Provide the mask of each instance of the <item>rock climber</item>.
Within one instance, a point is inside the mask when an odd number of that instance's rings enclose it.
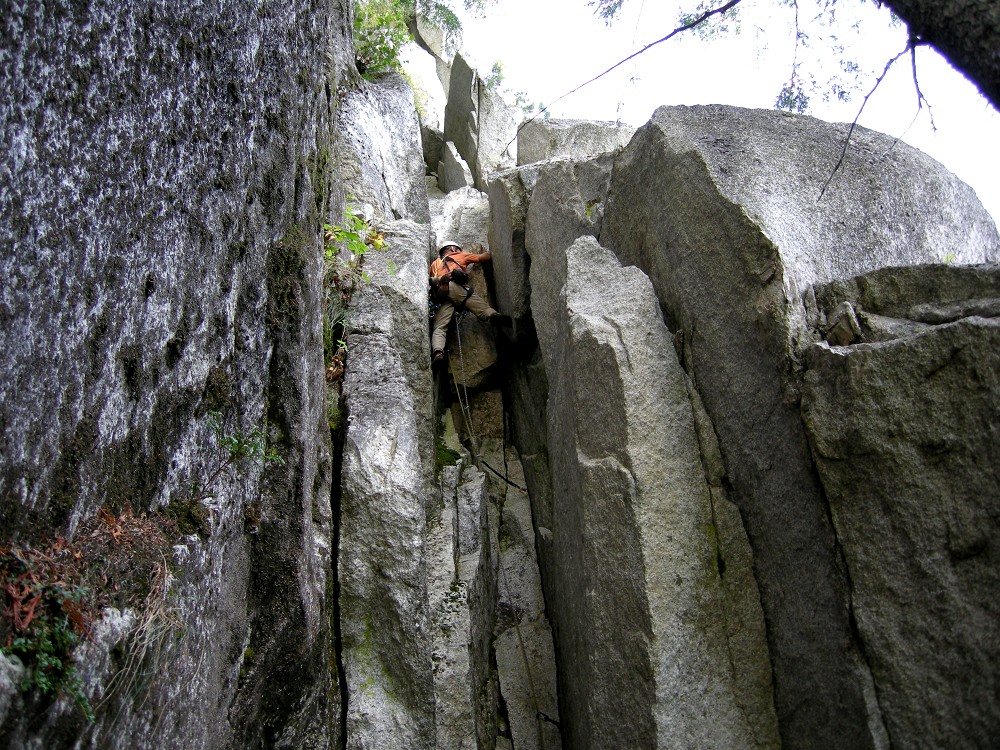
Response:
[[[430,294],[433,301],[440,304],[433,319],[432,348],[432,365],[436,368],[443,367],[445,360],[445,347],[448,327],[456,309],[467,309],[479,319],[495,325],[510,326],[510,317],[499,313],[468,285],[467,266],[473,263],[483,263],[491,260],[491,254],[477,242],[469,247],[481,252],[475,253],[465,252],[456,242],[448,240],[442,243],[438,251],[439,257],[431,263],[429,271]]]

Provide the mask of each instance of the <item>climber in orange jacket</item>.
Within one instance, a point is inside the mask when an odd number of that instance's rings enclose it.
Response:
[[[429,271],[430,292],[432,299],[440,305],[434,317],[431,342],[433,355],[432,364],[436,367],[443,366],[445,359],[444,352],[448,327],[456,309],[468,309],[479,319],[495,325],[510,325],[510,317],[497,312],[468,285],[467,266],[473,263],[483,263],[491,260],[490,252],[466,253],[456,242],[446,241],[439,247],[439,258],[431,263]],[[483,246],[475,243],[470,249],[484,250]]]

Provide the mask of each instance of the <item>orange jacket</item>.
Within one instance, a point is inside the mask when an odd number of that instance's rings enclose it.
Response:
[[[429,273],[432,283],[441,285],[446,274],[450,275],[451,271],[457,267],[464,271],[470,263],[482,263],[491,259],[490,253],[475,254],[463,252],[453,252],[431,262]]]

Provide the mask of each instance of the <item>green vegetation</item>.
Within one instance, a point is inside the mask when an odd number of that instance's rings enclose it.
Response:
[[[399,52],[406,43],[412,40],[409,23],[418,16],[426,19],[444,30],[457,31],[461,29],[459,18],[449,4],[440,0],[359,0],[355,7],[354,35],[355,60],[358,71],[369,80],[400,69]],[[466,10],[482,13],[493,0],[462,0]]]
[[[214,488],[223,473],[229,473],[239,465],[248,462],[265,466],[272,463],[283,464],[283,460],[274,448],[268,446],[265,433],[259,428],[254,428],[249,434],[238,431],[230,433],[223,429],[221,412],[208,412],[208,423],[217,440],[217,444],[212,453],[212,461],[207,470],[205,479],[196,481],[192,494],[192,499],[197,502],[214,496]]]
[[[502,63],[499,61],[495,61],[492,66],[490,73],[486,77],[483,82],[487,88],[493,90],[498,89],[504,78]]]
[[[388,72],[399,70],[400,64],[398,56],[400,50],[411,38],[408,27],[406,10],[401,3],[394,0],[368,0],[357,3],[355,10],[354,30],[355,60],[358,71],[365,77],[372,78]]]
[[[444,445],[443,441],[439,438],[437,442],[436,451],[436,466],[439,471],[446,466],[456,465],[461,458],[461,454],[457,451],[450,448]]]
[[[64,695],[74,701],[89,722],[94,720],[94,713],[73,659],[73,651],[90,632],[104,606],[133,607],[139,612],[139,623],[129,634],[131,644],[145,642],[151,623],[175,623],[165,605],[169,574],[165,558],[178,531],[165,514],[135,515],[128,506],[117,516],[102,508],[94,517],[80,524],[72,541],[58,534],[34,546],[20,545],[0,546],[0,598],[4,604],[0,616],[0,651],[19,660],[25,669],[21,690],[52,700]],[[114,693],[114,683],[132,680],[142,661],[128,658],[112,679],[103,702]]]
[[[72,654],[90,632],[104,607],[135,610],[136,619],[123,648],[116,649],[119,667],[106,686],[100,706],[121,693],[139,701],[154,678],[169,635],[180,627],[179,619],[166,602],[172,577],[167,561],[172,544],[182,535],[197,532],[207,536],[209,511],[200,501],[213,496],[214,488],[221,476],[248,462],[264,465],[283,462],[259,428],[247,433],[225,431],[220,412],[208,412],[209,425],[216,438],[211,460],[190,494],[173,500],[165,509],[137,516],[128,504],[116,515],[105,507],[79,525],[72,540],[56,534],[33,546],[12,544],[0,547],[0,651],[19,661],[26,668],[21,690],[51,700],[64,696],[74,700],[89,722],[94,720],[94,710],[86,694]]]
[[[368,223],[359,207],[347,203],[343,225],[324,225],[325,246],[324,251],[324,351],[329,380],[331,366],[342,371],[343,362],[347,352],[347,316],[350,300],[357,287],[371,281],[364,267],[365,255],[371,251],[382,252],[388,249],[383,234],[379,233]],[[389,272],[395,274],[396,266],[389,260]]]
[[[94,721],[94,714],[73,661],[72,652],[88,629],[85,612],[92,592],[82,585],[79,573],[71,568],[47,562],[48,554],[29,548],[0,548],[0,572],[7,600],[4,614],[10,613],[10,623],[4,621],[5,641],[1,651],[17,657],[26,668],[21,688],[52,698],[65,694],[74,700],[90,723]]]

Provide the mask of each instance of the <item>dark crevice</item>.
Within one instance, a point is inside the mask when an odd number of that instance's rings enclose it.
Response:
[[[349,696],[344,659],[340,601],[341,587],[339,576],[339,556],[341,521],[341,483],[345,429],[331,430],[332,455],[331,505],[332,519],[332,577],[333,581],[332,622],[334,641],[334,651],[340,700],[339,728],[340,727],[338,750],[347,750],[347,735]],[[342,400],[340,407],[344,416],[340,425],[346,424],[346,407]]]
[[[837,567],[843,576],[844,595],[848,621],[848,627],[854,647],[870,678],[876,705],[872,707],[877,711],[877,716],[867,717],[869,726],[872,726],[872,721],[876,719],[890,739],[889,747],[893,747],[882,704],[882,698],[871,656],[868,651],[866,641],[857,620],[854,599],[855,590],[847,558],[834,517],[832,507],[820,480],[817,467],[813,461],[812,470],[820,487],[822,505],[832,537],[832,545]]]

